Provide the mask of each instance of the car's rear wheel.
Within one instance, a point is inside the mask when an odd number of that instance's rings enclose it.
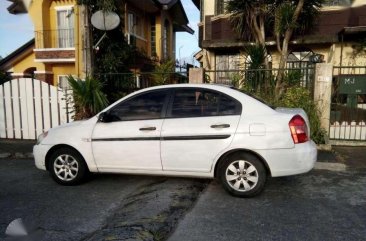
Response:
[[[88,171],[87,167],[83,158],[78,152],[70,148],[61,148],[52,153],[50,158],[48,170],[49,170],[52,177],[57,183],[64,185],[75,185],[80,183],[85,177]]]
[[[234,196],[241,197],[252,197],[259,194],[263,189],[265,184],[266,178],[266,171],[262,162],[255,156],[251,154],[247,153],[235,153],[237,154],[230,155],[227,159],[223,161],[219,168],[219,177],[222,184],[225,190]]]

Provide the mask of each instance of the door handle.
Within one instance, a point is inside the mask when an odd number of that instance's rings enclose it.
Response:
[[[143,127],[138,129],[141,131],[152,131],[156,130],[156,127]]]
[[[230,126],[230,124],[214,124],[216,125],[211,125],[211,128],[229,128]]]

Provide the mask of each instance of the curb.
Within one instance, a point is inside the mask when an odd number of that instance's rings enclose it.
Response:
[[[34,157],[32,152],[23,153],[19,152],[13,153],[7,152],[3,152],[5,153],[0,153],[0,159],[4,159],[8,158],[13,159],[13,158],[18,159],[27,159],[31,158],[32,159]]]
[[[332,146],[329,144],[318,144],[317,146],[317,150],[326,151],[330,151],[332,150]]]
[[[318,162],[318,160],[315,164],[314,169],[319,170],[339,171],[346,171],[347,167],[345,164],[341,163],[336,163]]]

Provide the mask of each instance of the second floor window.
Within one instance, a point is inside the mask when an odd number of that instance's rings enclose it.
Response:
[[[215,15],[224,14],[226,11],[226,5],[228,1],[231,1],[229,0],[216,0],[215,11]]]
[[[133,35],[138,37],[143,38],[145,37],[144,30],[143,19],[138,15],[134,13],[130,12],[129,14],[128,12],[128,32]]]
[[[163,56],[165,60],[169,59],[170,55],[170,47],[169,49],[170,41],[170,25],[168,20],[165,20],[164,24],[163,37]]]
[[[57,42],[58,48],[67,48],[74,47],[74,13],[72,9],[72,8],[68,9],[63,9],[57,10]]]
[[[352,1],[350,0],[325,0],[323,4],[323,6],[350,6],[352,3]]]

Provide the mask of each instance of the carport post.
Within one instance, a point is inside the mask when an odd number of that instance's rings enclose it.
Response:
[[[328,63],[318,63],[315,68],[314,93],[314,101],[319,111],[320,117],[321,127],[325,129],[328,137],[329,137],[330,118],[331,100],[332,87],[333,69],[333,65]],[[325,141],[328,142],[328,140]]]

